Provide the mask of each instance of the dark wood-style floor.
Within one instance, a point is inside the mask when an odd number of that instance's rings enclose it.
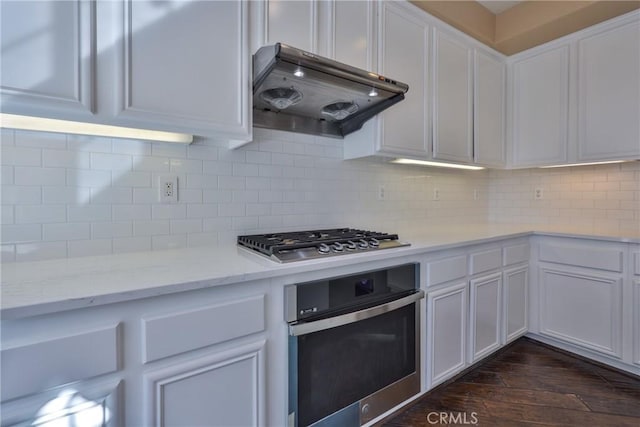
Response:
[[[449,425],[470,425],[489,426],[559,426],[602,427],[640,426],[640,379],[605,368],[556,350],[526,338],[522,338],[497,354],[491,356],[479,366],[452,382],[441,385],[395,415],[383,421],[382,425],[389,427]]]

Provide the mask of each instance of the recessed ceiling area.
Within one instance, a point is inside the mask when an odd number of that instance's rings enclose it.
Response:
[[[488,0],[477,0],[480,4],[489,10],[494,14],[498,14],[503,12],[508,9],[522,2],[521,0],[517,1]]]
[[[412,3],[434,16],[501,52],[507,55],[514,54],[640,8],[640,0],[603,0],[581,1],[566,0],[548,1],[527,0],[523,1],[474,0],[413,0]]]

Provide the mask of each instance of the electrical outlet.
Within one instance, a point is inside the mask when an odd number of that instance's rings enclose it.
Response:
[[[480,199],[480,193],[478,189],[474,189],[473,195],[473,199],[477,201],[478,200]]]
[[[382,184],[381,183],[378,187],[377,199],[380,200],[385,200],[385,186]]]
[[[440,200],[440,190],[438,188],[434,188],[433,193],[433,200],[436,201]]]
[[[158,177],[159,197],[159,201],[162,203],[177,203],[178,199],[178,177],[174,175],[162,175]]]
[[[537,200],[542,200],[544,195],[543,193],[543,189],[541,188],[535,188],[534,191],[534,199]]]

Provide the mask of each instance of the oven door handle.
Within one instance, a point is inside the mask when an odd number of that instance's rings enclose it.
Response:
[[[299,336],[344,325],[374,317],[406,306],[424,298],[425,294],[423,290],[418,290],[418,292],[396,300],[391,301],[387,303],[369,308],[333,317],[311,322],[289,325],[289,334],[292,336]]]

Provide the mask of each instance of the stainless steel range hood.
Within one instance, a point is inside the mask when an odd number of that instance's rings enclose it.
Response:
[[[408,85],[400,82],[279,43],[261,48],[253,56],[253,125],[259,127],[340,138],[361,128],[366,121],[383,110],[404,99],[404,95],[408,90]]]

